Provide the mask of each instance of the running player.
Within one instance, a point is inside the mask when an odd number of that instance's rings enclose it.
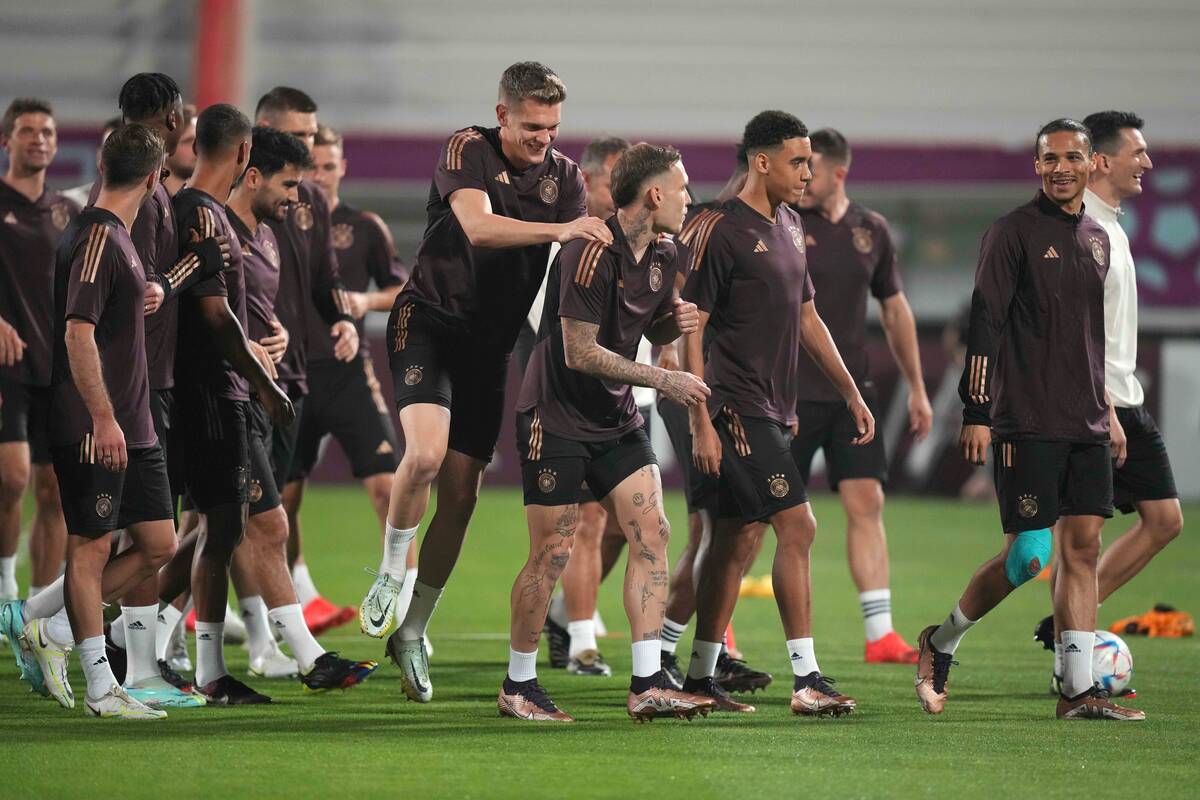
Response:
[[[613,170],[613,200],[619,211],[606,221],[614,242],[570,242],[553,264],[538,340],[518,398],[517,441],[521,455],[525,504],[530,532],[530,554],[513,587],[509,669],[497,700],[501,714],[532,721],[574,721],[554,704],[536,678],[537,645],[552,591],[571,555],[579,516],[579,486],[585,482],[621,524],[631,546],[625,578],[625,606],[631,624],[633,671],[627,703],[628,715],[637,720],[708,713],[713,701],[674,690],[659,663],[661,626],[668,585],[667,544],[669,533],[656,461],[632,393],[632,385],[652,386],[685,405],[702,404],[709,391],[701,379],[687,373],[663,370],[634,361],[642,335],[661,345],[697,328],[697,307],[679,299],[673,283],[678,266],[674,244],[659,235],[679,233],[688,205],[687,178],[677,150],[642,143],[625,152]]]
[[[817,666],[812,635],[809,554],[816,526],[797,466],[789,450],[789,427],[796,423],[797,353],[802,344],[843,397],[857,430],[856,444],[868,444],[874,436],[874,421],[812,301],[813,291],[806,266],[804,232],[798,215],[788,205],[799,201],[812,176],[809,164],[812,152],[807,129],[799,119],[782,111],[763,111],[747,124],[743,138],[749,167],[746,184],[736,197],[714,210],[695,240],[692,271],[683,295],[700,306],[700,332],[688,336],[685,367],[695,375],[705,374],[713,393],[706,404],[689,409],[695,462],[704,474],[719,475],[716,523],[710,549],[701,567],[697,595],[697,630],[684,690],[713,697],[720,709],[752,712],[755,707],[732,700],[713,678],[724,632],[735,605],[748,551],[768,521],[778,536],[772,580],[795,679],[790,706],[795,714],[836,715],[852,712],[857,702],[835,690]],[[711,318],[715,332],[705,356],[701,337]]]
[[[886,220],[879,214],[848,199],[845,183],[851,160],[850,145],[838,130],[827,128],[812,133],[813,177],[798,205],[804,228],[807,259],[814,288],[816,309],[829,326],[832,337],[873,414],[877,412],[877,393],[868,373],[865,321],[868,291],[880,303],[880,321],[896,361],[910,388],[908,404],[910,431],[918,442],[928,434],[932,424],[932,410],[925,389],[913,315],[902,288],[895,250]],[[881,436],[864,445],[853,445],[857,427],[838,394],[809,355],[799,352],[797,431],[790,445],[804,482],[808,484],[812,459],[818,449],[823,450],[830,487],[839,494],[847,516],[846,547],[852,577],[858,589],[865,627],[865,661],[869,663],[916,663],[917,651],[893,630],[887,544],[882,519],[887,462]]]
[[[1117,706],[1092,683],[1092,665],[1097,597],[1096,567],[1104,518],[1112,516],[1113,485],[1109,448],[1109,414],[1104,385],[1104,285],[1111,248],[1106,230],[1084,213],[1084,194],[1092,167],[1093,153],[1089,130],[1076,120],[1058,119],[1044,125],[1035,139],[1035,169],[1043,185],[1033,200],[998,220],[983,237],[972,300],[967,359],[958,391],[964,404],[961,444],[965,459],[982,465],[991,444],[1004,541],[1001,552],[978,568],[946,622],[921,631],[915,689],[926,713],[941,714],[946,703],[948,674],[965,632],[1016,588],[1037,575],[1052,556],[1051,526],[1059,524],[1055,548],[1059,570],[1054,596],[1054,612],[1064,647],[1063,686],[1056,712],[1059,719],[1142,720],[1145,713]]]
[[[419,575],[407,614],[388,644],[388,652],[402,669],[406,695],[425,703],[433,697],[422,640],[435,607],[459,553],[485,469],[492,456],[499,433],[508,360],[519,329],[546,269],[549,244],[580,238],[612,243],[612,233],[602,220],[584,216],[585,189],[577,165],[553,149],[566,92],[562,81],[545,65],[525,61],[506,68],[500,82],[496,128],[467,127],[451,135],[441,153],[430,193],[429,220],[410,280],[399,297],[389,322],[390,363],[406,448],[393,482],[384,548],[387,571],[379,576],[360,607],[360,624],[367,634],[382,638],[391,627],[400,586],[390,573],[402,567],[428,503],[431,482],[438,479],[438,505],[419,557]]]
[[[308,399],[301,413],[296,455],[283,495],[291,524],[288,548],[294,579],[308,618],[330,627],[350,622],[357,615],[354,608],[336,608],[317,593],[303,557],[299,510],[307,477],[319,460],[324,438],[330,433],[346,453],[354,476],[361,480],[382,528],[386,518],[392,476],[397,465],[398,443],[391,415],[384,399],[366,340],[363,320],[369,311],[390,311],[407,277],[407,270],[397,255],[390,232],[379,215],[351,207],[340,199],[339,189],[347,168],[341,135],[326,126],[320,126],[312,149],[314,164],[313,181],[320,187],[332,212],[332,238],[350,310],[359,331],[359,354],[349,362],[338,360],[317,315],[309,315]],[[405,613],[416,576],[416,551],[410,551],[407,574],[392,575],[403,582],[397,613]],[[377,290],[369,291],[372,281]]]
[[[16,554],[20,539],[21,501],[32,472],[36,503],[30,542],[32,574],[31,595],[57,578],[65,554],[67,537],[56,479],[46,442],[46,392],[51,375],[54,254],[58,238],[78,212],[80,206],[45,187],[46,171],[57,153],[57,134],[52,106],[44,100],[29,97],[12,100],[0,121],[0,142],[8,156],[7,171],[0,180],[0,451],[0,600],[14,600],[20,596],[16,579]]]
[[[1105,280],[1105,387],[1109,402],[1109,419],[1114,461],[1114,506],[1125,514],[1137,511],[1139,521],[1103,551],[1097,569],[1099,603],[1140,572],[1150,560],[1182,531],[1183,517],[1166,446],[1150,412],[1143,405],[1145,393],[1136,375],[1137,347],[1137,285],[1129,241],[1118,220],[1123,202],[1141,194],[1141,176],[1153,166],[1142,131],[1145,122],[1134,113],[1106,110],[1085,117],[1096,154],[1095,165],[1083,197],[1088,215],[1102,226],[1109,235],[1111,247],[1109,268]],[[1051,689],[1059,694],[1063,672],[1062,644],[1055,636],[1053,615],[1040,622],[1036,637],[1056,653]],[[1056,584],[1057,564],[1050,583]]]

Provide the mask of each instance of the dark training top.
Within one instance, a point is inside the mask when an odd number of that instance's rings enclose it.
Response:
[[[259,223],[253,234],[240,217],[231,209],[227,207],[226,212],[230,224],[236,232],[242,255],[243,272],[246,286],[247,338],[257,342],[266,337],[273,335],[274,331],[270,324],[275,315],[274,307],[280,284],[280,256],[274,233],[267,224]]]
[[[996,439],[1030,439],[1087,443],[1107,441],[1109,435],[1108,414],[1104,396],[1104,282],[1109,262],[1110,241],[1102,226],[1083,213],[1069,215],[1040,191],[1035,198],[996,221],[983,236],[970,313],[967,357],[958,392],[964,404],[964,424],[991,425]]]
[[[53,342],[55,254],[60,235],[80,211],[78,204],[49,189],[33,202],[0,179],[0,318],[10,324],[27,345],[22,360],[11,366],[0,366],[0,379],[40,387],[50,385]]]
[[[306,178],[298,185],[298,202],[289,206],[285,221],[265,220],[275,235],[280,255],[280,283],[274,311],[290,335],[289,345],[283,359],[277,366],[280,382],[302,393],[307,393],[306,373],[310,344],[308,340],[309,318],[316,314],[324,323],[324,339],[329,340],[329,327],[339,321],[352,319],[346,306],[331,230],[332,224],[328,204],[318,184]]]
[[[682,296],[710,314],[708,326],[714,329],[706,361],[705,379],[711,390],[707,408],[713,417],[725,406],[746,417],[766,418],[788,426],[796,422],[797,382],[801,305],[813,299],[814,289],[807,270],[803,226],[797,213],[785,205],[778,206],[775,222],[769,220],[735,197],[700,216],[689,245],[692,251],[691,272]]]
[[[183,293],[179,300],[179,336],[175,375],[177,384],[181,390],[200,388],[216,396],[235,401],[249,400],[248,382],[226,360],[220,339],[203,318],[199,306],[200,298],[223,296],[245,332],[247,326],[246,293],[242,253],[238,238],[228,219],[223,205],[205,192],[187,186],[174,197],[173,206],[181,238],[190,229],[198,230],[202,239],[215,235],[224,235],[229,239],[230,251],[229,266],[212,277],[198,283]]]
[[[88,206],[64,233],[56,258],[55,277],[55,351],[49,437],[53,446],[68,446],[81,442],[92,429],[92,417],[72,378],[65,339],[67,320],[77,319],[92,323],[105,387],[128,449],[151,448],[157,441],[149,406],[149,388],[144,333],[144,299],[146,276],[129,235],[121,220],[110,211]]]
[[[868,378],[868,358],[865,345],[866,331],[867,293],[881,302],[903,290],[895,250],[886,220],[878,214],[852,201],[841,219],[835,224],[816,209],[796,209],[803,223],[809,276],[816,291],[815,308],[827,327],[848,371],[860,389]],[[799,350],[798,396],[800,401],[843,402],[843,397],[802,346]]]
[[[654,321],[672,313],[678,264],[676,245],[667,238],[659,238],[648,246],[640,261],[636,260],[615,214],[606,221],[615,241],[609,247],[598,241],[573,240],[564,245],[552,264],[536,344],[525,374],[516,410],[527,411],[536,407],[543,428],[559,436],[574,441],[602,441],[618,438],[644,424],[629,384],[610,382],[566,367],[561,317],[600,325],[595,339],[600,346],[634,362],[641,338]]]
[[[486,192],[494,214],[531,223],[566,223],[586,215],[586,192],[581,172],[574,162],[551,147],[542,163],[518,171],[503,155],[497,128],[473,127],[459,130],[449,138],[439,157],[427,204],[427,227],[417,253],[410,281],[397,299],[397,307],[409,301],[424,306],[449,326],[476,335],[484,345],[505,353],[510,352],[547,269],[549,243],[509,248],[477,247],[471,244],[448,203],[453,192],[463,188]]]
[[[341,201],[332,212],[332,242],[335,249],[342,283],[346,291],[367,292],[372,281],[379,290],[403,284],[407,280],[408,270],[397,255],[391,235],[383,221],[374,213],[358,210]],[[307,336],[310,362],[334,361],[333,341],[329,334],[329,325],[324,325],[317,315],[308,315],[309,326]],[[363,319],[355,320],[360,340],[360,353],[367,354],[368,348]]]

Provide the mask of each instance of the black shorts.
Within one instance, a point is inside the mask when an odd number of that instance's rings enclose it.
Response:
[[[137,523],[162,520],[173,520],[174,516],[164,456],[160,446],[128,450],[128,468],[120,472],[112,472],[96,462],[95,450],[90,433],[81,443],[52,448],[52,460],[58,481],[64,519],[69,534],[93,539]]]
[[[183,493],[184,485],[183,466],[178,452],[183,446],[176,442],[180,434],[178,428],[173,424],[174,406],[173,389],[155,390],[150,391],[150,411],[159,444],[163,450],[172,497],[178,497]]]
[[[1117,417],[1127,436],[1127,459],[1119,469],[1114,466],[1113,479],[1113,498],[1115,507],[1126,514],[1134,512],[1136,502],[1177,498],[1178,494],[1165,443],[1153,417],[1142,405],[1136,408],[1116,407]]]
[[[603,498],[595,493],[586,481],[580,487],[578,502],[581,504],[592,502],[598,502]],[[647,441],[650,442],[651,430],[651,425],[650,408],[638,408],[643,417],[643,422],[641,429],[646,435]]]
[[[32,464],[51,464],[52,456],[48,441],[49,400],[49,388],[37,387],[0,378],[0,444],[25,441],[29,444]]]
[[[604,499],[625,479],[643,467],[658,464],[645,429],[638,428],[611,440],[584,442],[569,440],[543,430],[535,408],[529,412],[518,412],[516,421],[517,445],[521,460],[525,505],[556,506],[580,503],[581,488],[586,484],[596,499]]]
[[[716,477],[703,474],[694,464],[692,452],[692,440],[690,431],[689,412],[684,406],[664,398],[660,395],[657,402],[657,410],[671,445],[684,482],[684,493],[688,513],[692,514],[702,510],[714,512],[718,495],[718,483]]]
[[[304,407],[307,403],[308,397],[294,384],[286,387],[286,392],[292,403],[295,415],[291,423],[283,427],[272,426],[272,434],[268,449],[273,477],[277,487],[282,487],[290,478],[298,451],[300,425]]]
[[[319,460],[322,440],[327,435],[332,435],[347,456],[355,478],[362,479],[382,473],[393,473],[397,465],[398,439],[369,354],[362,354],[351,362],[323,361],[310,363],[307,378],[309,391],[300,419],[296,452],[288,480],[305,479]]]
[[[851,441],[859,436],[855,421],[844,402],[799,402],[797,406],[798,432],[791,442],[791,449],[803,480],[809,484],[812,460],[818,448],[824,451],[828,483],[835,492],[840,481],[848,479],[874,479],[886,485],[888,475],[886,451],[881,431],[866,445],[854,445]],[[872,414],[879,420],[875,393],[864,386],[864,398]]]
[[[397,410],[416,403],[438,404],[450,410],[451,416],[448,443],[450,449],[481,461],[491,462],[501,427],[509,353],[478,337],[473,337],[438,320],[422,305],[406,303],[392,312],[388,325],[389,361],[395,392]]]
[[[247,503],[249,498],[250,461],[248,434],[249,402],[221,398],[199,387],[177,387],[175,393],[176,421],[180,435],[174,440],[179,443],[180,457],[183,463],[184,487],[196,509],[203,513],[221,505]]]
[[[252,397],[249,405],[248,442],[250,471],[248,491],[249,512],[251,516],[272,510],[281,504],[279,489],[272,468],[270,454],[274,427],[265,408],[256,397]]]
[[[1049,528],[1062,516],[1094,515],[1107,518],[1113,515],[1112,469],[1110,447],[1107,443],[1074,443],[1031,440],[997,441],[992,443],[995,484],[1004,534]]]
[[[790,428],[770,419],[744,417],[725,407],[713,421],[722,445],[722,451],[716,508],[718,518],[740,518],[746,522],[767,522],[775,514],[808,501],[805,485],[790,450]]]

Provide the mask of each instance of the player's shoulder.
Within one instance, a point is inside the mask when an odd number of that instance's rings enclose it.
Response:
[[[890,232],[889,222],[883,214],[871,208],[856,202],[852,201],[850,206],[857,218],[856,220],[860,226],[869,228],[886,233]]]
[[[69,214],[70,218],[73,218],[81,212],[84,207],[80,203],[61,192],[53,190],[47,190],[43,196],[43,200],[50,208],[53,213],[64,213]]]
[[[498,129],[490,129],[479,126],[469,126],[453,132],[447,139],[443,147],[444,151],[443,166],[447,171],[457,171],[463,168],[465,154],[479,154],[485,158],[495,150],[489,142],[489,137],[498,137]]]
[[[72,255],[75,260],[82,259],[80,278],[84,282],[93,282],[101,265],[110,260],[121,256],[121,239],[123,234],[127,238],[124,227],[112,213],[93,207],[88,207],[82,211],[75,221],[76,230],[72,245]]]
[[[1093,236],[1102,239],[1106,244],[1110,238],[1107,228],[1097,219],[1085,213],[1084,213],[1080,221],[1080,228],[1085,236]]]
[[[562,177],[581,175],[581,171],[577,163],[568,156],[556,148],[551,147],[549,153],[548,158],[551,170]]]
[[[694,248],[700,246],[701,242],[710,237],[713,229],[717,226],[726,223],[730,211],[723,204],[716,201],[694,205],[690,208],[683,226],[676,240],[685,247]]]

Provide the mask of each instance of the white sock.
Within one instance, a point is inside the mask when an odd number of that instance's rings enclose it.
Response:
[[[694,639],[693,650],[688,669],[687,677],[697,679],[710,677],[714,674],[717,660],[720,654],[722,645],[718,642],[711,642]]]
[[[877,641],[893,631],[893,623],[891,611],[891,594],[890,589],[884,588],[859,593],[859,599],[863,614],[866,638],[868,642]]]
[[[86,678],[87,696],[93,699],[98,699],[108,692],[117,682],[112,672],[111,667],[105,654],[105,640],[103,634],[83,640],[76,649]]]
[[[978,621],[970,620],[962,611],[959,604],[955,608],[948,617],[931,635],[929,640],[935,649],[944,654],[954,654],[965,633]]]
[[[182,612],[170,604],[166,604],[159,611],[156,618],[156,660],[166,660],[169,646],[176,627],[180,622],[183,616]]]
[[[1064,630],[1061,635],[1063,651],[1064,670],[1063,675],[1063,694],[1069,698],[1076,697],[1092,687],[1094,683],[1092,669],[1095,635],[1093,631],[1084,631]]]
[[[266,605],[261,596],[249,596],[238,600],[241,613],[247,632],[247,646],[251,660],[264,656],[274,647],[275,643],[272,634]]]
[[[122,613],[112,620],[110,627],[110,637],[113,643],[122,650],[126,649],[127,645],[125,631],[126,620],[125,619],[124,608],[122,608]]]
[[[688,626],[687,622],[680,624],[673,621],[668,618],[664,618],[661,636],[661,648],[663,652],[673,654],[676,652],[678,641],[686,630]]]
[[[388,575],[398,581],[402,581],[407,569],[407,556],[409,548],[414,539],[418,528],[400,529],[395,528],[389,523],[385,523],[385,532],[382,558],[379,571]]]
[[[429,586],[416,579],[414,583],[412,598],[407,613],[398,629],[400,633],[400,640],[409,641],[424,638],[429,623],[444,589]]]
[[[655,639],[651,640],[636,641],[632,643],[632,676],[643,678],[653,676],[661,670],[661,640]]]
[[[25,616],[27,620],[51,617],[65,606],[64,591],[65,579],[61,576],[47,586],[37,595],[27,600],[25,604]]]
[[[1054,653],[1055,657],[1053,674],[1057,676],[1061,679],[1063,675],[1064,665],[1063,645],[1061,641],[1056,641],[1054,644]]]
[[[158,609],[156,605],[123,608],[121,617],[127,653],[127,666],[124,686],[132,686],[143,680],[160,677],[156,656],[156,620]],[[118,626],[114,623],[113,631]]]
[[[16,579],[16,555],[11,556],[0,557],[0,597],[7,598],[15,598],[19,597],[19,588]]]
[[[320,596],[316,588],[306,563],[298,561],[292,569],[292,579],[298,600],[302,606],[306,606]]]
[[[538,650],[528,653],[517,652],[510,647],[510,657],[508,671],[508,678],[514,682],[521,682],[536,679],[536,665]]]
[[[395,614],[395,618],[403,620],[406,615],[411,603],[414,587],[418,578],[418,573],[415,567],[406,572],[396,603]]]
[[[41,586],[33,586],[31,585],[28,590],[27,599],[29,599],[35,596],[41,592],[45,587]]]
[[[297,603],[268,610],[268,616],[274,629],[278,631],[296,659],[302,672],[307,673],[319,657],[325,653],[324,648],[315,640],[304,621],[302,607]]]
[[[72,630],[67,612],[64,607],[46,619],[43,631],[55,642],[69,648],[75,645]]]
[[[549,619],[561,627],[566,628],[570,622],[566,607],[564,594],[560,591],[552,596],[549,606],[548,615]]]
[[[803,677],[820,670],[815,657],[814,640],[810,637],[788,640],[786,644],[794,676]]]
[[[567,628],[570,639],[569,652],[569,657],[573,658],[586,650],[598,650],[594,621],[592,618],[568,622]]]
[[[196,686],[201,687],[229,673],[223,657],[223,642],[224,622],[205,622],[196,620],[196,651],[197,659],[195,675]]]

